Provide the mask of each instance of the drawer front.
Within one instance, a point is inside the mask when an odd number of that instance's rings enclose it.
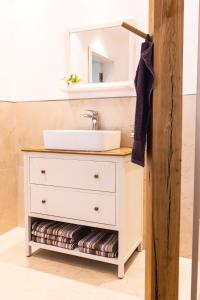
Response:
[[[44,214],[50,216],[54,216],[85,221],[105,224],[112,225],[116,225],[116,217],[115,198],[115,194],[109,193],[101,193],[85,191],[78,191],[76,190],[58,187],[49,187],[37,185],[31,185],[30,202],[30,212],[35,213]]]
[[[30,158],[30,183],[67,187],[92,190],[102,191],[115,192],[115,163],[111,162],[84,161],[80,160],[51,159],[47,158]]]

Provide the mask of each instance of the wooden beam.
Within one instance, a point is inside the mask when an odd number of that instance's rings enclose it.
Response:
[[[198,61],[197,88],[197,92],[196,115],[196,127],[195,150],[195,165],[194,188],[194,195],[193,218],[193,236],[192,245],[193,243],[192,250],[192,274],[191,295],[191,300],[197,300],[198,294],[198,284],[199,262],[199,240],[200,242],[199,236],[200,214],[200,184],[199,186],[200,180],[200,134],[199,136],[200,128],[200,23],[199,21],[198,44]],[[199,16],[200,14],[200,2],[199,4]]]
[[[153,38],[154,44],[154,61],[155,83],[153,95],[152,127],[151,140],[147,152],[147,196],[146,211],[147,219],[146,223],[147,227],[146,242],[146,300],[178,300],[179,256],[180,209],[181,162],[182,110],[182,76],[183,54],[183,22],[184,0],[150,0],[150,34]]]

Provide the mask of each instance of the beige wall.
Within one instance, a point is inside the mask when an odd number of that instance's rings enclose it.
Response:
[[[17,203],[17,210],[18,224],[23,225],[24,204],[23,195],[23,156],[20,149],[24,147],[37,147],[42,145],[42,129],[74,129],[81,128],[88,129],[91,125],[91,121],[80,116],[87,109],[95,109],[100,113],[101,129],[122,129],[122,146],[130,146],[131,141],[130,135],[133,125],[133,120],[135,105],[135,99],[131,98],[119,99],[78,100],[69,101],[53,101],[31,102],[24,102],[12,104],[4,104],[8,116],[4,117],[4,121],[7,126],[5,132],[9,130],[13,133],[9,137],[9,142],[5,143],[5,150],[3,158],[2,156],[0,166],[4,164],[6,160],[12,162],[12,167],[9,167],[7,172],[14,172],[15,157],[12,150],[16,146],[16,177],[12,175],[7,174],[11,185],[15,185],[15,177],[17,181],[17,197],[12,210],[16,209]],[[185,96],[183,106],[183,151],[182,174],[182,195],[181,218],[181,256],[191,256],[192,219],[193,183],[194,161],[194,146],[195,112],[195,96]],[[4,199],[12,199],[7,202],[12,203],[15,193],[13,188],[4,188]],[[14,126],[14,119],[13,115],[15,115],[17,127]],[[7,147],[11,150],[7,151]],[[4,219],[7,219],[6,214]]]
[[[17,210],[16,187],[16,172],[15,149],[15,128],[16,130],[14,104],[6,102],[0,102],[0,234],[8,230],[17,225],[17,216],[16,212]]]
[[[194,174],[194,168],[195,146],[195,128],[196,106],[196,96],[188,96],[184,97],[183,106],[183,119],[182,142],[182,176],[181,199],[181,248],[180,248],[182,256],[191,257],[192,255],[192,240],[193,206],[193,196]]]

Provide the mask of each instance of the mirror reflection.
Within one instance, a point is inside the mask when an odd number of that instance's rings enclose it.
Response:
[[[76,76],[77,81],[84,84],[93,83],[120,82],[129,80],[129,54],[130,50],[131,36],[127,30],[125,30],[120,26],[113,26],[115,27],[100,28],[89,30],[70,33],[69,41],[70,59],[69,57],[70,75]]]

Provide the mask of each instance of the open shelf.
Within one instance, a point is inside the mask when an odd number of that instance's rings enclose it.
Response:
[[[58,247],[35,242],[30,240],[29,245],[32,246],[39,248],[53,251],[62,253],[71,255],[85,258],[94,260],[108,263],[116,265],[118,265],[118,258],[112,258],[104,257],[96,255],[88,254],[80,252],[78,248],[73,249],[75,250],[70,250]]]

